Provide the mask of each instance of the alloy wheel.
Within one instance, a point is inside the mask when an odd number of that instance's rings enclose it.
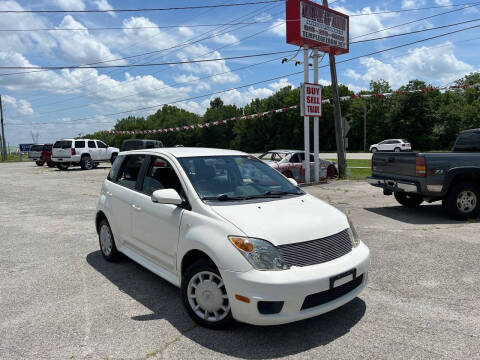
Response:
[[[111,255],[113,243],[112,240],[112,236],[109,228],[108,225],[104,224],[101,226],[100,233],[100,244],[102,251],[107,257]]]
[[[468,213],[474,210],[477,204],[477,197],[476,195],[473,191],[467,190],[460,192],[457,198],[457,202],[456,200],[457,207],[460,211],[464,213]]]

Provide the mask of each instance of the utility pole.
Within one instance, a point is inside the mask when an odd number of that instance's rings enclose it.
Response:
[[[319,173],[319,117],[314,117],[314,178],[315,184],[318,184],[320,180]],[[313,55],[314,79],[314,84],[318,84],[319,80],[318,75],[318,49],[314,48]]]
[[[329,54],[329,59],[331,76],[332,88],[332,94],[334,109],[335,131],[337,152],[337,156],[339,172],[339,178],[345,179],[346,175],[346,158],[344,140],[343,133],[344,135],[343,127],[338,89],[336,66],[335,58],[335,54]],[[323,0],[323,6],[328,7],[328,0]]]
[[[305,184],[309,184],[311,180],[310,175],[310,136],[309,117],[304,115],[304,139],[305,157],[304,161],[305,179]],[[304,83],[309,83],[309,63],[308,50],[308,46],[304,46],[303,50],[304,64]]]
[[[364,145],[363,148],[365,153],[366,151],[366,147],[367,127],[366,123],[367,113],[367,109],[366,100],[364,97],[363,102],[364,113],[363,116],[363,124],[364,142],[363,140]]]
[[[3,111],[1,95],[0,93],[0,114],[1,128],[2,152],[2,160],[5,161],[7,160],[7,151],[5,138],[4,125]]]

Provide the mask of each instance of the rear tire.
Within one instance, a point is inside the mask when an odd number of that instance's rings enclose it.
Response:
[[[468,182],[462,182],[452,187],[447,196],[443,201],[443,207],[452,218],[459,220],[476,219],[480,214],[480,188],[477,184]]]
[[[371,149],[371,153],[375,153],[379,150],[375,147],[374,147]]]
[[[401,152],[401,149],[398,147],[397,146],[394,150],[395,153],[397,153]]]
[[[223,280],[217,268],[212,262],[203,259],[196,262],[189,267],[183,277],[181,287],[182,300],[185,308],[190,317],[197,323],[202,326],[213,329],[217,329],[222,328],[231,323],[233,319],[230,307],[230,303]]]
[[[89,155],[85,155],[81,158],[80,165],[82,170],[89,170],[93,168],[94,164],[90,156]]]
[[[108,261],[113,262],[117,261],[121,259],[121,253],[117,249],[115,244],[114,237],[109,224],[105,218],[100,221],[99,228],[99,243],[101,252],[103,257]]]
[[[44,164],[45,163],[41,161],[37,161],[35,162],[37,166],[43,166]]]
[[[402,205],[408,207],[416,207],[420,205],[424,200],[422,196],[415,194],[408,193],[402,192],[395,192],[394,195],[396,200]]]

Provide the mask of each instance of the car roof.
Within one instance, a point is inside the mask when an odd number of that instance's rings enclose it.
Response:
[[[148,153],[168,154],[176,158],[189,157],[221,156],[248,155],[247,153],[242,152],[234,150],[212,148],[192,147],[170,147],[166,148],[162,148],[146,149],[133,150],[120,153],[123,154]]]

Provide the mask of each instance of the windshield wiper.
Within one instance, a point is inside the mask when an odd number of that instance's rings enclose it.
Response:
[[[204,200],[208,200],[225,201],[234,200],[236,201],[241,200],[245,200],[248,198],[242,197],[233,197],[226,194],[221,194],[217,196],[202,197],[201,199]]]
[[[284,195],[300,195],[304,192],[294,191],[268,191],[263,195],[279,195],[277,196]]]

